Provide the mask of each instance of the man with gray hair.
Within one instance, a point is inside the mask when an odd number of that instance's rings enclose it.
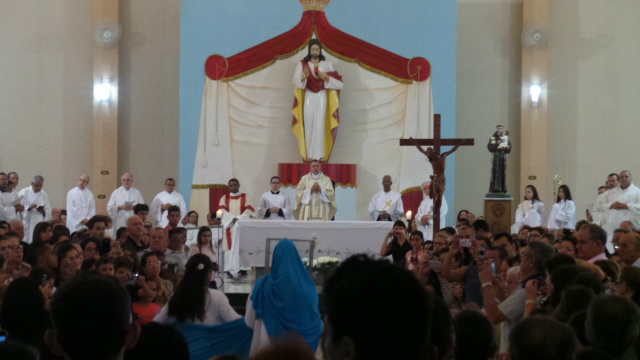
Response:
[[[374,195],[369,205],[370,221],[396,221],[402,219],[404,213],[404,209],[401,194],[392,190],[391,191],[392,179],[390,175],[384,175],[382,181],[383,189]]]
[[[124,173],[121,177],[121,186],[111,194],[107,207],[108,214],[113,219],[112,238],[116,239],[116,231],[120,228],[126,226],[128,218],[134,215],[134,207],[138,204],[144,204],[144,201],[140,191],[132,186],[134,181],[133,175],[129,173]]]
[[[497,276],[493,274],[491,264],[485,260],[484,268],[479,272],[479,278],[482,285],[482,293],[486,315],[493,324],[499,324],[505,322],[502,328],[501,336],[500,353],[505,353],[508,349],[508,336],[509,332],[515,325],[519,321],[523,318],[527,297],[525,286],[531,279],[533,284],[539,288],[545,285],[546,273],[546,263],[555,253],[553,247],[542,242],[531,242],[521,255],[520,275],[521,283],[504,301],[498,304],[494,297],[494,283],[498,281]]]
[[[22,214],[25,231],[24,241],[29,244],[31,243],[34,229],[38,222],[51,220],[51,208],[48,197],[45,191],[42,190],[44,179],[41,175],[37,175],[33,178],[30,186],[22,189],[19,193],[19,197],[22,197],[22,205],[24,206],[24,210]]]
[[[619,175],[619,186],[607,192],[608,194],[606,206],[607,210],[605,214],[604,229],[608,235],[608,243],[607,247],[612,254],[614,250],[611,242],[614,230],[620,227],[621,222],[630,221],[635,228],[640,228],[640,189],[632,183],[632,176],[629,171],[623,170]]]
[[[67,220],[66,225],[72,233],[86,228],[86,223],[96,214],[95,207],[95,202],[92,191],[88,189],[89,178],[85,173],[78,178],[78,185],[67,193]]]
[[[430,181],[425,181],[421,186],[425,197],[422,201],[414,217],[417,224],[417,230],[423,231],[424,239],[427,240],[433,240],[433,206],[434,208],[433,199],[429,198],[430,185]],[[440,229],[445,228],[445,218],[448,211],[448,205],[446,200],[443,195],[442,200],[442,204],[440,210]]]

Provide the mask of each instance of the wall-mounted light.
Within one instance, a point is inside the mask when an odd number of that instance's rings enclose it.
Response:
[[[541,89],[540,85],[534,84],[535,85],[531,85],[529,90],[530,90],[531,103],[531,107],[537,107],[538,105],[539,98],[541,93]]]
[[[102,101],[106,101],[110,100],[112,91],[112,86],[108,78],[103,78],[102,82],[96,85],[94,92],[94,96],[99,100]]]

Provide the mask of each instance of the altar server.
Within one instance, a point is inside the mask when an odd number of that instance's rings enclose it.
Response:
[[[280,187],[280,178],[277,176],[273,176],[270,181],[271,191],[262,194],[258,209],[258,218],[268,220],[292,220],[292,204],[289,197],[279,191]]]
[[[575,226],[575,214],[576,208],[575,204],[572,200],[571,193],[567,185],[561,185],[558,189],[557,201],[553,206],[549,217],[548,224],[548,229],[560,229],[564,228],[573,229]]]
[[[511,233],[518,233],[521,226],[523,225],[527,225],[531,227],[541,227],[545,219],[546,212],[545,211],[544,205],[539,199],[536,188],[532,185],[528,185],[525,189],[525,194],[524,201],[520,204],[519,204],[515,215],[516,221],[511,228]]]

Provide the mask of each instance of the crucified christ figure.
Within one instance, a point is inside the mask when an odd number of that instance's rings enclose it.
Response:
[[[460,145],[456,145],[450,150],[442,154],[435,151],[432,147],[428,147],[426,150],[417,144],[416,139],[410,138],[419,151],[426,155],[432,166],[433,171],[433,175],[430,176],[431,182],[429,192],[429,196],[433,201],[433,206],[434,228],[439,229],[440,211],[441,204],[446,182],[445,175],[444,175],[446,163],[446,157],[457,150]]]

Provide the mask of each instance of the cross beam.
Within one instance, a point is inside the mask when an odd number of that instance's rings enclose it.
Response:
[[[403,146],[416,146],[414,145],[432,146],[435,152],[439,154],[441,153],[441,146],[454,146],[458,145],[463,146],[474,146],[474,139],[470,138],[456,139],[441,139],[441,114],[434,114],[434,124],[433,139],[400,139],[400,145]]]

